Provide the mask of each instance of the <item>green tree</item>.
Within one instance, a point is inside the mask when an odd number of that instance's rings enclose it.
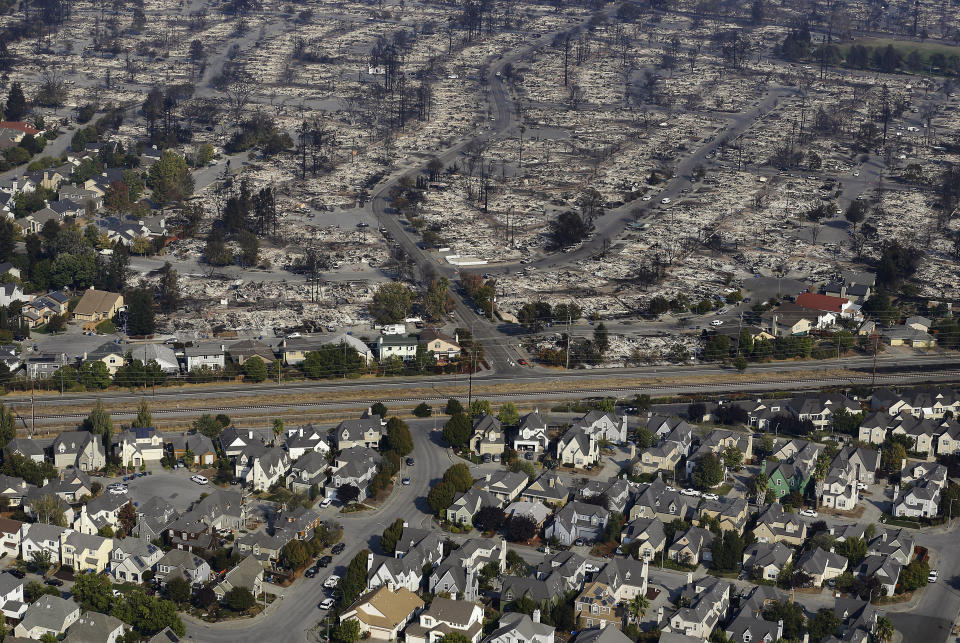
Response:
[[[421,402],[418,406],[414,408],[413,413],[416,417],[423,418],[431,416],[433,411],[432,406],[425,402]]]
[[[5,105],[3,110],[4,118],[9,121],[21,121],[28,112],[28,105],[20,82],[13,82],[9,91]]]
[[[142,398],[141,399],[138,404],[136,417],[132,425],[134,427],[153,427],[152,414],[146,399]]]
[[[281,551],[281,559],[286,566],[293,570],[297,570],[304,566],[309,561],[311,554],[306,544],[302,541],[297,539],[293,539],[285,545]]]
[[[743,463],[744,455],[740,449],[731,445],[724,449],[721,455],[724,465],[729,469],[739,469]]]
[[[725,335],[714,335],[709,337],[704,348],[704,360],[709,361],[718,361],[726,359],[730,354],[730,338]]]
[[[714,487],[723,481],[724,473],[723,465],[719,457],[713,453],[706,453],[698,459],[691,476],[694,487],[698,489],[708,489]]]
[[[192,598],[192,589],[190,583],[184,578],[178,575],[167,581],[165,589],[166,595],[170,600],[179,605],[187,603]]]
[[[657,444],[658,440],[656,435],[644,426],[642,425],[636,428],[635,435],[638,448],[645,449]]]
[[[901,470],[903,461],[905,460],[907,455],[904,446],[898,442],[892,442],[886,446],[881,455],[881,467],[888,475],[897,473]]]
[[[51,494],[44,494],[30,501],[30,505],[39,522],[65,527],[66,523],[65,511],[63,502],[58,496]]]
[[[335,593],[340,606],[344,608],[354,603],[359,596],[366,590],[367,580],[367,558],[370,553],[369,550],[362,550],[351,561],[338,584]]]
[[[593,342],[598,354],[602,357],[608,350],[610,346],[609,336],[609,332],[604,324],[601,322],[594,328],[593,338]]]
[[[0,449],[6,446],[10,441],[16,437],[16,419],[14,415],[10,410],[6,408],[5,404],[0,403]]]
[[[650,606],[650,600],[645,595],[639,594],[629,602],[629,615],[637,622],[641,622]]]
[[[466,447],[472,433],[472,427],[470,421],[464,413],[456,413],[445,424],[443,430],[443,437],[452,447],[458,449]]]
[[[408,424],[399,418],[394,416],[389,419],[386,426],[386,441],[388,448],[396,453],[401,457],[405,457],[414,451],[414,446],[412,436]]]
[[[274,436],[275,440],[280,437],[284,430],[284,421],[280,418],[274,418],[272,425],[272,429]]]
[[[171,150],[165,150],[158,161],[150,168],[147,183],[153,192],[155,200],[161,203],[184,201],[193,194],[194,182],[184,157]]]
[[[930,572],[929,562],[915,558],[902,570],[900,578],[900,584],[903,591],[912,591],[927,586]]]
[[[442,481],[451,485],[455,491],[463,493],[469,490],[473,485],[474,481],[468,465],[464,463],[457,463],[448,468],[443,475]]]
[[[508,427],[517,426],[520,421],[519,413],[515,405],[511,402],[506,402],[499,409],[497,417],[501,424]]]
[[[819,610],[815,616],[808,621],[807,629],[812,641],[817,642],[830,637],[838,635],[842,622],[832,609],[824,608]]]
[[[444,413],[451,416],[464,413],[464,407],[457,399],[449,398],[445,406]]]
[[[879,616],[874,629],[874,635],[877,639],[878,643],[888,643],[893,640],[895,633],[894,623],[886,616]]]
[[[372,415],[380,416],[381,418],[385,418],[388,414],[388,408],[381,402],[376,402],[370,407],[370,411]]]
[[[862,538],[850,537],[837,544],[836,548],[836,552],[848,559],[851,569],[859,563],[867,556],[867,542]]]
[[[432,280],[424,297],[424,306],[429,317],[434,321],[438,321],[442,319],[447,310],[449,295],[449,280],[445,277]]]
[[[245,379],[255,383],[262,382],[267,378],[268,372],[268,368],[263,359],[258,356],[252,356],[245,361],[243,365],[243,370]]]
[[[373,297],[373,300],[369,307],[369,311],[378,324],[391,324],[400,322],[409,316],[414,296],[408,287],[400,283],[386,283],[379,286]]]
[[[359,622],[355,619],[349,619],[337,625],[334,629],[331,638],[339,643],[354,643],[360,639],[360,627]]]
[[[739,373],[744,373],[748,366],[748,362],[747,358],[742,355],[738,355],[734,360],[733,364],[736,369]]]
[[[471,402],[470,407],[470,416],[473,418],[484,415],[492,415],[492,406],[488,400],[476,399]]]
[[[401,537],[404,526],[403,518],[399,518],[384,530],[381,536],[381,547],[386,554],[390,556],[394,555],[396,548],[396,544]]]
[[[428,493],[427,498],[427,502],[433,512],[439,516],[443,517],[447,508],[452,504],[456,491],[452,484],[445,482],[439,482],[432,487]]]
[[[439,639],[439,643],[471,643],[471,639],[461,633],[457,632],[449,632],[443,636]]]
[[[797,603],[785,601],[775,601],[764,610],[763,619],[774,622],[783,621],[783,638],[787,640],[794,640],[798,641],[803,638],[805,617],[802,606]]]
[[[216,440],[225,427],[212,416],[208,414],[203,414],[192,423],[192,428],[197,432],[208,437],[212,440]]]
[[[227,605],[233,610],[237,612],[245,612],[255,605],[255,598],[252,593],[248,588],[242,586],[238,586],[230,589],[226,594],[224,598]]]
[[[144,336],[153,334],[155,330],[155,317],[153,297],[151,292],[145,289],[134,289],[127,292],[124,296],[124,300],[127,306],[127,333],[132,336]]]

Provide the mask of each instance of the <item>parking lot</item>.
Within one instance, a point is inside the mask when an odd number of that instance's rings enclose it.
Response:
[[[164,499],[181,512],[187,509],[191,503],[198,499],[201,493],[211,491],[211,485],[200,485],[190,480],[191,473],[185,469],[174,471],[157,466],[150,469],[151,474],[143,477],[138,477],[124,482],[123,477],[107,478],[94,478],[106,487],[112,483],[121,482],[128,486],[128,497],[136,504],[141,504],[154,495]]]

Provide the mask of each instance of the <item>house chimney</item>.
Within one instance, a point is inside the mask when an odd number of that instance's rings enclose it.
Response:
[[[658,624],[662,622],[663,621],[664,613],[664,606],[662,605],[658,607],[657,612],[657,622]]]
[[[775,638],[778,641],[782,638],[783,630],[784,623],[782,619],[781,619],[777,621],[777,634]]]
[[[693,585],[693,573],[691,572],[687,572],[687,579],[686,583],[687,587],[689,587]]]
[[[532,618],[535,623],[540,623],[541,621],[541,612],[539,609],[535,609],[532,614]]]

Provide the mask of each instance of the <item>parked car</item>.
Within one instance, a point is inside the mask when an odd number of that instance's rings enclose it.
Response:
[[[325,567],[329,566],[333,559],[331,555],[325,555],[317,563],[319,567]]]
[[[25,578],[26,573],[22,571],[17,569],[11,569],[7,571],[17,579],[21,579]]]
[[[709,493],[704,493],[702,497],[706,500],[719,500],[719,496],[717,494]]]
[[[814,510],[810,509],[801,509],[798,513],[802,516],[813,518],[817,518],[819,513]]]
[[[345,543],[336,543],[332,548],[331,551],[333,555],[337,555],[343,552],[345,548]]]
[[[331,588],[336,587],[340,579],[340,577],[336,575],[330,575],[324,583],[324,587]]]
[[[589,562],[585,564],[585,571],[589,573],[596,573],[600,571],[599,567]]]
[[[321,508],[322,507],[326,507],[330,506],[332,502],[331,498],[324,498],[320,503]]]
[[[50,586],[59,587],[63,585],[63,581],[61,579],[55,578],[51,578],[47,580],[46,579],[45,584]]]
[[[411,479],[408,477],[404,477],[402,480],[402,484],[404,485],[408,485],[411,483]]]
[[[405,461],[406,466],[413,466],[415,465],[415,461],[413,457],[407,457]]]
[[[197,484],[204,485],[208,483],[208,479],[204,476],[198,474],[191,476],[191,480]]]
[[[308,578],[314,578],[317,574],[318,573],[316,569],[317,568],[310,568],[305,571],[304,576]]]
[[[857,489],[861,491],[869,489],[867,484],[862,482],[858,482],[857,485]]]
[[[938,570],[931,570],[928,576],[928,583],[935,583],[938,579]]]
[[[319,603],[318,608],[322,610],[330,610],[334,605],[336,601],[332,598],[328,597]]]

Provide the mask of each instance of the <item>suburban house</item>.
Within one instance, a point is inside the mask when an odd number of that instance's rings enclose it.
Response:
[[[640,517],[626,524],[621,532],[621,540],[624,550],[628,550],[627,544],[637,548],[636,556],[641,559],[652,560],[657,553],[663,550],[666,544],[666,539],[663,521],[658,518],[646,518]]]
[[[266,491],[283,479],[290,467],[290,461],[287,452],[278,447],[267,447],[259,445],[251,445],[235,458],[234,476],[255,491]]]
[[[154,427],[131,427],[115,437],[113,444],[114,454],[119,457],[121,462],[129,466],[138,467],[149,462],[158,462],[163,458],[165,445],[159,432]]]
[[[179,517],[178,513],[168,501],[157,496],[152,496],[137,507],[137,522],[133,530],[133,536],[150,540],[162,537],[166,530],[167,526]]]
[[[898,485],[894,490],[893,513],[894,517],[913,517],[932,518],[938,516],[941,490],[941,486],[933,481],[923,480],[910,488],[905,492],[901,493]]]
[[[369,482],[377,472],[381,455],[372,449],[361,446],[354,446],[341,451],[333,463],[333,469],[325,489],[325,497],[330,498],[336,498],[339,488],[348,485],[352,485],[358,488],[363,498]]]
[[[313,485],[322,486],[326,479],[326,470],[331,467],[325,454],[315,451],[310,451],[295,461],[292,465],[286,479],[288,487],[295,493],[309,493]]]
[[[130,359],[137,360],[144,364],[155,362],[164,373],[171,374],[180,374],[180,366],[176,354],[172,348],[163,344],[149,344],[137,344],[129,348]]]
[[[128,627],[125,623],[112,616],[98,612],[86,611],[81,616],[73,625],[68,628],[64,643],[83,643],[92,642],[115,643],[122,636]]]
[[[800,545],[806,540],[807,524],[790,514],[785,512],[779,503],[771,503],[758,515],[757,524],[753,532],[759,542],[781,542],[791,545]]]
[[[955,415],[960,411],[960,394],[953,389],[936,387],[930,387],[906,389],[898,393],[888,388],[877,389],[871,397],[871,409],[877,411],[883,411],[891,416],[895,416],[906,413],[918,418],[925,418],[942,419],[948,410]]]
[[[178,549],[172,549],[164,554],[156,563],[156,575],[164,585],[167,580],[180,575],[193,585],[198,585],[204,583],[210,578],[211,570],[206,560],[190,552]]]
[[[757,542],[744,549],[742,562],[744,569],[752,570],[751,576],[766,580],[775,580],[784,566],[792,560],[793,553],[790,548],[780,543],[767,543]]]
[[[16,556],[20,554],[20,550],[23,522],[4,517],[0,517],[0,548],[0,552],[5,553],[9,556]]]
[[[556,452],[556,458],[561,464],[577,468],[591,467],[599,462],[600,456],[597,441],[592,435],[581,429],[575,427],[570,429],[557,441]]]
[[[544,534],[546,538],[556,537],[561,544],[569,546],[579,539],[590,542],[599,538],[609,519],[609,510],[599,506],[575,501],[571,501],[556,513],[553,521],[546,529]]]
[[[384,433],[385,421],[380,416],[367,412],[363,418],[355,420],[343,420],[330,434],[338,450],[343,450],[358,446],[370,448],[378,448]]]
[[[807,292],[799,294],[796,298],[795,303],[806,308],[823,312],[833,313],[840,317],[862,317],[860,314],[860,306],[843,297]]]
[[[787,409],[800,420],[809,420],[816,428],[822,428],[832,424],[832,416],[837,410],[842,409],[851,414],[855,414],[861,412],[861,407],[859,403],[841,394],[819,393],[808,393],[795,396],[787,404]]]
[[[618,610],[618,602],[608,586],[601,582],[592,582],[585,585],[582,592],[576,597],[574,604],[578,627],[583,628],[603,628],[610,626],[617,628],[621,627],[623,619],[622,611]]]
[[[262,445],[265,443],[260,434],[256,433],[252,430],[241,430],[231,426],[224,429],[220,434],[218,438],[223,454],[229,458],[233,458],[243,453],[246,447],[257,444]]]
[[[73,529],[83,534],[97,534],[104,526],[117,527],[119,523],[119,512],[126,505],[132,503],[127,496],[103,493],[79,507],[72,525]]]
[[[537,453],[546,451],[550,439],[546,420],[536,410],[522,417],[513,440],[513,449],[520,452],[532,451]]]
[[[903,565],[891,556],[869,555],[850,571],[858,578],[869,578],[874,577],[880,581],[881,588],[885,591],[885,595],[890,596],[894,595]]]
[[[43,462],[45,459],[44,449],[39,445],[37,441],[29,438],[15,438],[10,440],[4,448],[4,451],[11,453],[20,455],[36,462]]]
[[[496,417],[490,414],[485,414],[473,421],[473,433],[470,440],[470,449],[479,455],[494,455],[498,456],[502,454],[506,445],[504,432],[500,422]]]
[[[7,618],[18,619],[22,619],[28,607],[24,595],[24,589],[25,581],[17,578],[11,574],[0,574],[0,612]]]
[[[330,450],[330,445],[321,435],[319,431],[311,424],[308,424],[287,430],[284,445],[291,460],[294,461],[299,460],[304,454],[312,452],[318,452],[326,455]]]
[[[14,636],[30,639],[40,640],[45,634],[50,634],[56,637],[65,633],[68,628],[80,619],[80,605],[72,600],[66,600],[58,596],[53,596],[45,594],[27,608],[22,620],[13,630]]]
[[[538,501],[548,506],[561,507],[569,500],[570,491],[561,477],[554,473],[545,471],[522,491],[521,496],[522,500],[533,502]]]
[[[73,311],[73,317],[79,321],[86,322],[98,322],[112,319],[124,306],[124,300],[122,294],[96,290],[91,288],[86,290]]]
[[[376,345],[378,358],[381,363],[385,362],[391,358],[396,357],[404,361],[410,361],[415,359],[419,343],[417,337],[410,337],[402,335],[385,335],[381,334],[377,339]]]
[[[404,587],[411,591],[418,590],[423,581],[424,569],[428,565],[433,567],[443,559],[443,543],[435,532],[410,528],[405,525],[400,538],[397,542],[394,557],[368,554],[367,569],[367,589],[371,590],[382,585],[392,589]]]
[[[144,574],[149,571],[153,571],[158,562],[163,558],[164,554],[163,550],[146,540],[139,538],[128,538],[121,540],[116,540],[111,554],[110,565],[111,573],[118,582],[128,581],[137,584],[144,581]]]
[[[820,586],[836,578],[847,570],[848,562],[847,558],[839,554],[816,547],[805,552],[797,561],[796,568],[805,572],[811,577],[813,586]]]
[[[485,474],[485,476],[475,482],[475,486],[486,491],[496,497],[499,501],[501,505],[511,502],[519,496],[521,492],[527,484],[528,479],[525,473],[521,472],[499,471]]]
[[[118,345],[112,341],[105,343],[99,347],[83,355],[82,362],[92,364],[99,362],[103,363],[106,367],[108,373],[112,376],[116,375],[117,371],[126,364],[126,359]]]
[[[697,564],[701,562],[708,562],[712,560],[712,547],[714,536],[712,532],[701,527],[691,526],[682,533],[677,535],[673,544],[667,548],[667,557],[675,561],[688,564]]]
[[[473,519],[482,507],[501,507],[501,500],[492,494],[480,488],[474,487],[467,491],[456,495],[451,505],[446,510],[446,521],[456,524],[471,525]]]
[[[72,566],[75,571],[81,573],[85,571],[96,573],[102,572],[108,568],[113,547],[113,539],[104,537],[76,532],[65,533],[61,537],[61,564]]]
[[[651,518],[658,517],[665,525],[676,519],[688,522],[693,520],[697,514],[697,508],[700,503],[700,498],[682,494],[678,491],[666,489],[665,484],[658,478],[641,490],[634,505],[630,510],[629,519],[633,520],[640,517]]]
[[[517,612],[508,612],[501,616],[496,630],[483,640],[483,643],[554,643],[554,636],[555,628],[541,623],[539,610],[535,610],[533,617]]]
[[[471,643],[479,643],[483,632],[483,607],[473,602],[437,597],[432,602],[429,608],[419,613],[418,623],[411,623],[404,632],[404,639],[409,643],[436,643],[448,633],[457,633],[462,635]]]
[[[596,581],[605,584],[618,602],[628,603],[636,597],[646,595],[649,567],[648,560],[639,560],[628,558],[612,558],[595,577]]]
[[[688,581],[688,585],[681,594],[681,604],[687,605],[676,610],[668,619],[666,624],[662,627],[662,631],[677,633],[703,640],[707,640],[719,621],[725,617],[730,604],[731,586],[727,583],[709,576],[698,581]]]
[[[601,496],[606,498],[606,505],[609,510],[625,515],[632,496],[632,488],[627,480],[616,478],[608,481],[593,480],[589,482],[578,490],[578,496],[582,499],[586,499]]]
[[[234,343],[227,347],[227,351],[231,359],[239,366],[243,366],[246,361],[254,357],[258,357],[268,365],[276,360],[276,355],[273,349],[269,346],[258,340],[253,339],[251,340],[242,340]]]
[[[598,441],[604,440],[617,444],[625,442],[627,438],[627,417],[623,415],[616,415],[612,413],[595,410],[589,412],[574,424],[574,428],[581,428]]]
[[[748,502],[742,498],[729,499],[723,496],[716,500],[705,500],[698,510],[700,515],[716,519],[722,531],[734,531],[742,533],[749,516]]]
[[[253,555],[247,557],[227,572],[222,581],[216,584],[213,589],[219,599],[223,600],[226,594],[235,587],[247,587],[255,597],[262,593],[262,585],[264,578],[264,568]]]
[[[106,466],[106,456],[99,436],[87,431],[64,431],[57,435],[52,446],[52,452],[55,466],[59,469],[74,467],[82,471],[93,471],[101,469]]]
[[[854,509],[859,499],[856,476],[852,467],[843,465],[830,468],[821,485],[821,502],[825,507],[848,511]]]
[[[632,470],[634,475],[646,475],[653,474],[663,471],[672,474],[683,456],[680,443],[670,440],[665,440],[643,451],[632,463]]]
[[[728,641],[736,643],[775,643],[782,640],[784,626],[782,620],[775,622],[766,620],[761,617],[754,616],[748,611],[742,611],[723,629]]]
[[[169,436],[167,446],[171,455],[178,460],[184,457],[188,452],[193,454],[196,463],[203,465],[212,465],[216,460],[216,450],[212,441],[209,437],[200,433],[192,433],[188,434]]]
[[[184,359],[187,372],[192,372],[197,369],[205,367],[215,370],[222,370],[225,366],[225,346],[222,344],[208,343],[202,343],[197,345],[184,348]]]
[[[452,337],[445,334],[436,329],[430,328],[424,330],[419,337],[419,342],[425,345],[427,352],[433,352],[438,363],[443,363],[453,361],[459,358],[461,352],[461,348],[456,334]]]
[[[355,619],[359,623],[361,635],[377,640],[391,641],[399,639],[399,634],[424,606],[423,602],[416,594],[402,587],[394,591],[386,587],[381,587],[363,595],[340,615],[339,622]]]

